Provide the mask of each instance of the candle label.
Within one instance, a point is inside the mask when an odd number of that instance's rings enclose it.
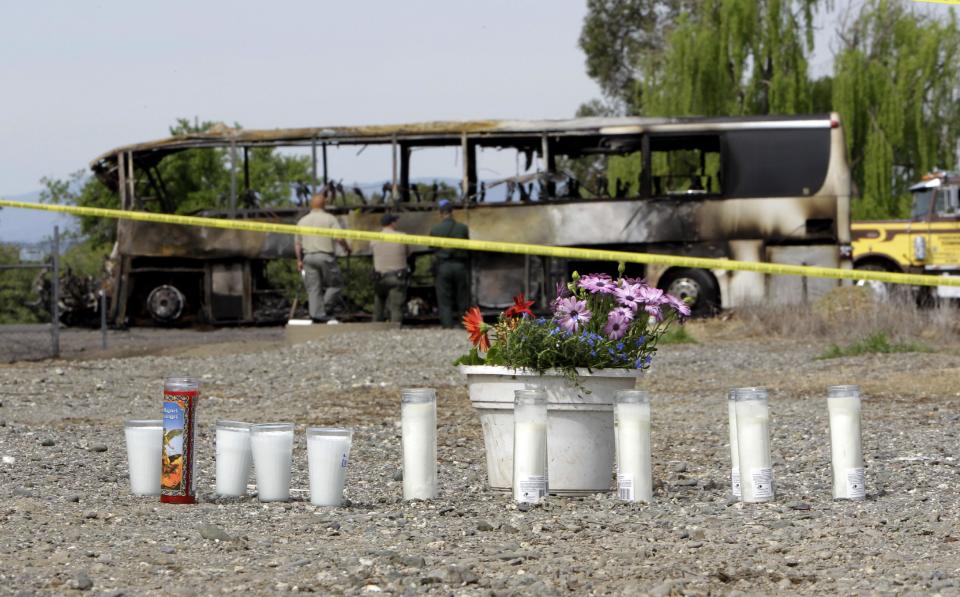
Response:
[[[618,492],[618,496],[620,500],[629,501],[636,501],[635,496],[635,492],[634,475],[630,474],[617,474]]]
[[[772,469],[770,468],[751,469],[752,488],[753,498],[774,498],[774,489]]]
[[[740,471],[738,467],[734,467],[731,472],[731,488],[733,496],[737,497],[741,497],[742,493],[741,488],[741,484]]]
[[[530,475],[520,479],[518,483],[517,501],[523,503],[538,503],[546,497],[547,491],[547,476],[536,476]]]
[[[861,499],[865,497],[865,472],[863,468],[851,468],[846,470],[847,494],[847,498],[857,499]]]
[[[175,391],[164,389],[163,416],[162,461],[161,482],[161,501],[171,503],[195,503],[195,457],[194,453],[195,437],[195,409],[199,391]]]
[[[340,466],[341,468],[346,469],[348,466],[348,455],[347,453],[343,453],[341,457]]]

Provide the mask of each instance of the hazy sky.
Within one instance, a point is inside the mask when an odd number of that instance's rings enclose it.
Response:
[[[43,2],[4,2],[0,14],[0,195],[37,190],[40,176],[61,176],[86,167],[92,158],[116,146],[165,136],[174,119],[181,116],[240,123],[247,128],[339,125],[478,118],[554,118],[571,116],[580,103],[598,95],[597,86],[584,75],[584,57],[576,44],[585,11],[585,0],[452,2],[448,1],[350,2],[284,1],[269,3],[246,1],[160,2],[50,0]],[[820,17],[819,49],[811,68],[817,75],[830,71],[830,17]],[[332,173],[349,179],[366,174],[345,165]],[[452,151],[441,157],[456,177]],[[382,159],[372,152],[362,157],[372,164]],[[389,176],[386,171],[365,176],[369,181]]]

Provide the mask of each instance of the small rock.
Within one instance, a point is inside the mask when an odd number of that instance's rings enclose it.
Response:
[[[650,592],[651,597],[667,597],[675,592],[680,593],[685,583],[681,580],[668,580],[654,587]]]
[[[55,445],[55,441],[52,439],[47,438],[47,439],[42,440],[40,444],[43,447],[50,447]]]
[[[88,449],[92,452],[96,452],[100,453],[105,452],[109,449],[108,448],[107,446],[103,444],[95,444]]]
[[[78,503],[80,500],[80,496],[77,494],[72,494],[70,495],[65,497],[65,501],[74,503]]]
[[[397,555],[394,559],[397,563],[405,567],[418,568],[422,568],[426,564],[425,560],[422,556],[410,554]]]
[[[702,485],[703,489],[707,490],[711,490],[715,489],[719,486],[718,485],[713,479],[709,479]]]
[[[10,456],[3,456],[1,461],[5,464],[15,464],[16,460],[14,457]]]
[[[495,526],[489,522],[484,520],[477,524],[477,530],[482,531],[491,531],[495,530]]]
[[[508,523],[504,523],[500,528],[502,531],[512,533],[518,533],[519,529],[516,527]]]
[[[683,479],[676,481],[675,485],[682,487],[696,487],[698,484],[698,480],[694,479]]]
[[[83,518],[86,519],[97,519],[99,514],[95,511],[87,511],[83,513]]]
[[[526,512],[530,510],[531,508],[531,504],[526,502],[525,502],[518,504],[517,509],[522,512]]]
[[[25,487],[18,487],[14,489],[13,494],[20,497],[33,497],[33,492],[29,489]]]
[[[686,472],[688,467],[686,462],[678,462],[670,465],[670,471],[672,472],[681,473]]]
[[[56,373],[54,374],[61,376],[65,374],[65,370],[61,368],[56,368],[54,372]]]
[[[176,549],[170,546],[161,546],[159,549],[160,552],[166,554],[172,554],[176,553]]]
[[[228,541],[232,541],[233,537],[220,527],[210,524],[205,524],[200,527],[199,532],[202,538],[209,540],[221,541],[223,542]]]
[[[79,572],[75,577],[70,584],[74,588],[81,591],[85,591],[91,589],[93,586],[93,581],[83,572]]]
[[[329,521],[325,526],[327,529],[336,531],[341,529],[341,525],[339,522],[333,521]]]
[[[705,543],[701,541],[693,541],[689,543],[686,546],[692,549],[696,549],[702,547]]]
[[[393,480],[397,482],[399,482],[403,480],[403,471],[402,469],[398,469],[394,474],[393,476]]]
[[[811,505],[809,503],[801,502],[792,502],[787,506],[791,509],[801,511],[806,511],[811,509]]]

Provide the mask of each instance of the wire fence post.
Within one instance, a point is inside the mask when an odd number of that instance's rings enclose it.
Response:
[[[107,323],[106,308],[107,304],[105,291],[101,288],[99,291],[100,313],[101,343],[103,349],[107,349]]]
[[[52,279],[51,284],[52,288],[51,297],[51,327],[52,357],[57,359],[60,355],[59,304],[59,254],[60,250],[59,245],[59,227],[54,225],[54,230],[52,248]]]

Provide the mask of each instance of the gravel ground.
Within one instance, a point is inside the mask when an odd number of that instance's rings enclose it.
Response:
[[[822,347],[797,341],[724,341],[663,347],[651,374],[640,383],[654,394],[655,503],[648,505],[622,504],[608,495],[552,499],[543,507],[520,512],[505,495],[486,490],[481,431],[459,374],[448,364],[467,342],[463,332],[419,329],[361,333],[298,346],[237,349],[237,342],[174,355],[21,364],[0,367],[0,525],[0,593],[209,594],[236,591],[255,592],[525,594],[851,594],[960,593],[960,543],[957,453],[960,397],[960,353],[955,346],[934,354],[871,355],[824,361],[814,359]],[[122,420],[158,416],[162,377],[188,373],[202,378],[204,398],[199,410],[201,504],[174,507],[128,494]],[[219,500],[213,496],[213,422],[220,418],[298,422],[291,503],[261,504],[254,498]],[[772,440],[779,499],[771,504],[742,506],[728,498],[728,456],[725,394],[728,387],[750,384],[771,388]],[[432,502],[402,503],[400,476],[399,388],[427,385],[439,388],[440,498]],[[863,408],[868,500],[858,503],[835,502],[830,497],[829,446],[824,389],[830,383],[860,383],[869,399]],[[335,509],[316,508],[306,501],[306,454],[302,428],[312,424],[353,426],[356,430],[347,484],[348,505]]]

